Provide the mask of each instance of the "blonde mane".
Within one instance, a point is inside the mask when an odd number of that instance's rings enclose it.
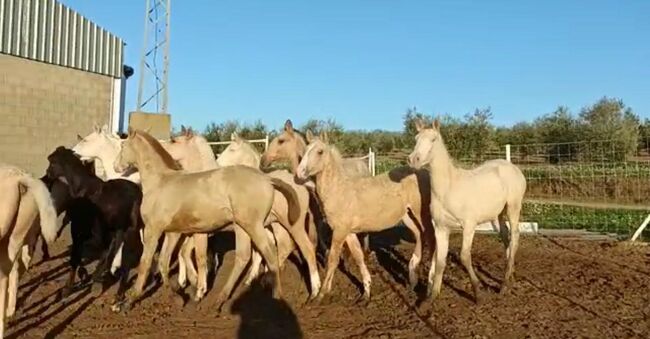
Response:
[[[141,137],[146,143],[150,145],[152,150],[159,156],[165,165],[170,169],[177,170],[181,170],[182,168],[171,156],[163,147],[157,140],[150,135],[142,131],[137,130],[134,135]]]

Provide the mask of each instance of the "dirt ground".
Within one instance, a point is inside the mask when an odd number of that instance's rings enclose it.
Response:
[[[346,257],[334,279],[333,296],[326,304],[306,304],[308,288],[295,263],[288,263],[282,275],[284,301],[274,301],[262,287],[240,288],[221,314],[210,300],[211,292],[201,304],[177,305],[166,289],[152,283],[147,297],[127,313],[116,314],[109,309],[114,287],[96,299],[86,287],[62,300],[56,296],[67,276],[67,242],[61,238],[51,252],[56,258],[42,264],[37,256],[31,269],[21,278],[17,314],[9,322],[6,338],[78,337],[111,338],[375,338],[613,338],[650,337],[650,246],[632,246],[622,243],[571,240],[541,236],[523,236],[516,264],[516,283],[511,294],[503,296],[496,293],[504,270],[503,247],[496,236],[477,234],[473,249],[474,262],[483,284],[483,304],[474,305],[467,275],[458,261],[460,235],[453,236],[442,295],[431,307],[418,307],[418,294],[405,286],[407,261],[413,244],[392,239],[387,234],[379,234],[372,237],[373,254],[366,258],[373,277],[371,302],[367,305],[357,303],[360,284],[356,267]],[[219,287],[232,264],[231,250],[218,271],[215,284]],[[427,263],[421,270],[421,284],[426,280]],[[223,241],[233,240],[224,234]]]

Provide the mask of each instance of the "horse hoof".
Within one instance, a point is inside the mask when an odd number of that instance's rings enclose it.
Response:
[[[173,301],[176,306],[183,308],[186,304],[186,299],[183,295],[179,294],[177,294],[173,297]]]
[[[178,281],[174,280],[172,280],[171,282],[170,280],[169,286],[171,289],[173,291],[178,293],[178,292],[183,290],[184,288]]]
[[[79,267],[77,273],[78,278],[82,281],[86,281],[89,277],[89,275],[87,271],[84,267]]]

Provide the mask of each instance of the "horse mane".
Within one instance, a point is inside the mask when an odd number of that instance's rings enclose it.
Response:
[[[175,170],[181,170],[181,167],[162,146],[159,141],[147,133],[139,130],[134,133],[139,136],[143,138],[151,147],[154,152],[160,157],[165,165],[169,168]]]
[[[336,146],[332,144],[326,144],[328,148],[330,153],[331,159],[335,166],[340,167],[342,168],[343,164],[343,159],[344,159],[340,152]]]
[[[298,130],[294,129],[293,130],[293,131],[297,136],[296,140],[297,139],[299,143],[301,143],[304,148],[306,149],[307,145],[306,139],[306,135],[302,132]]]
[[[205,169],[212,168],[216,168],[216,161],[214,153],[212,149],[205,138],[201,135],[195,134],[192,138],[192,142],[196,147],[197,152],[198,152]]]

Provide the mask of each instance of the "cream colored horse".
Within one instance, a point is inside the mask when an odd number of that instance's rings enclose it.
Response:
[[[300,206],[299,224],[289,224],[287,214],[287,202],[282,195],[275,195],[270,222],[275,234],[280,254],[280,262],[281,268],[287,256],[294,250],[294,238],[308,264],[310,272],[311,292],[311,298],[316,296],[320,288],[320,279],[317,267],[314,247],[304,229],[304,224],[308,211],[309,198],[308,193],[303,187],[294,183],[294,177],[287,171],[276,171],[268,175],[283,181],[292,187],[296,192]],[[237,165],[242,165],[255,168],[259,167],[260,156],[249,143],[233,134],[234,140],[216,161],[212,151],[206,140],[202,136],[194,134],[191,129],[187,130],[183,128],[181,135],[174,137],[171,143],[163,144],[173,158],[178,161],[185,168],[194,171]],[[235,264],[224,288],[226,295],[220,296],[220,300],[229,295],[241,273],[251,258],[250,241],[247,235],[240,230],[235,229],[236,241],[236,249]],[[249,285],[258,273],[261,259],[258,252],[253,250],[253,262],[247,278],[245,282]],[[194,269],[188,263],[187,272],[191,275]],[[274,240],[273,234],[270,234],[270,240]],[[181,251],[188,250],[187,245]],[[191,263],[191,259],[185,262]],[[179,271],[179,280],[181,275]]]
[[[141,212],[144,223],[144,248],[140,261],[136,283],[127,293],[126,304],[130,305],[142,295],[158,242],[163,233],[169,232],[186,234],[201,233],[210,233],[231,224],[235,223],[245,231],[264,258],[275,278],[273,296],[278,299],[281,295],[281,287],[277,251],[266,235],[264,227],[266,219],[270,214],[276,189],[284,195],[289,203],[289,214],[293,224],[297,221],[298,215],[295,211],[297,201],[294,191],[283,182],[266,176],[258,170],[243,166],[235,166],[195,173],[190,173],[180,170],[176,163],[155,138],[142,131],[129,130],[128,138],[124,142],[115,164],[115,170],[120,172],[131,166],[137,167],[140,172],[143,191],[143,198]],[[160,254],[160,260],[169,261],[171,250]],[[206,258],[197,250],[197,261],[204,262]]]
[[[307,137],[310,143],[296,170],[297,177],[304,180],[311,177],[315,178],[317,191],[328,222],[333,232],[332,241],[328,257],[326,276],[319,297],[322,297],[331,290],[334,272],[338,264],[342,245],[346,242],[361,272],[364,288],[364,297],[369,300],[371,279],[370,274],[365,264],[362,251],[355,233],[380,231],[396,226],[401,220],[410,229],[414,236],[416,244],[415,249],[409,264],[409,279],[413,288],[417,281],[417,268],[422,256],[421,234],[432,235],[432,232],[423,233],[422,222],[422,201],[416,173],[408,168],[401,168],[401,174],[399,170],[368,178],[347,177],[344,173],[341,156],[335,146],[328,144],[326,134],[321,134],[320,138],[313,137],[308,131]]]
[[[60,227],[50,194],[43,182],[15,166],[0,164],[0,191],[2,195],[0,199],[0,265],[0,337],[4,337],[4,319],[14,314],[20,267],[28,268],[30,256],[40,233],[48,245],[54,242]]]
[[[320,287],[320,280],[316,264],[315,245],[317,235],[314,221],[314,217],[309,210],[309,193],[306,188],[301,185],[295,183],[294,176],[289,172],[285,170],[278,170],[268,173],[269,176],[277,178],[286,182],[291,185],[298,195],[302,214],[300,220],[304,221],[295,226],[298,228],[292,232],[301,232],[299,239],[303,241],[307,238],[305,232],[305,222],[309,230],[311,243],[305,244],[299,244],[300,250],[307,262],[310,270],[310,279],[318,281],[316,285],[312,284],[312,297],[316,296]],[[254,147],[253,145],[233,132],[231,136],[231,142],[218,157],[217,162],[220,166],[244,165],[256,168],[260,168],[261,155]],[[288,233],[280,224],[272,223],[273,234],[275,237],[279,252],[280,264],[282,266],[289,255],[296,249],[296,245]],[[262,258],[257,252],[253,252],[251,269],[245,284],[250,284],[254,278],[258,275]]]
[[[429,166],[431,174],[431,183],[432,195],[431,206],[435,227],[436,248],[429,275],[428,294],[434,298],[439,297],[448,249],[449,235],[449,226],[460,225],[463,233],[461,252],[461,261],[468,273],[472,284],[476,301],[479,302],[479,281],[473,268],[471,258],[471,250],[476,224],[491,221],[498,227],[500,215],[507,214],[510,224],[510,239],[509,243],[505,222],[499,227],[504,244],[507,244],[506,255],[507,266],[501,292],[506,292],[513,282],[515,256],[519,242],[519,219],[526,187],[526,180],[520,169],[505,160],[490,160],[471,170],[456,167],[445,146],[440,130],[440,123],[436,119],[430,128],[417,121],[416,126],[418,132],[414,151],[409,156],[409,164],[416,168]]]

